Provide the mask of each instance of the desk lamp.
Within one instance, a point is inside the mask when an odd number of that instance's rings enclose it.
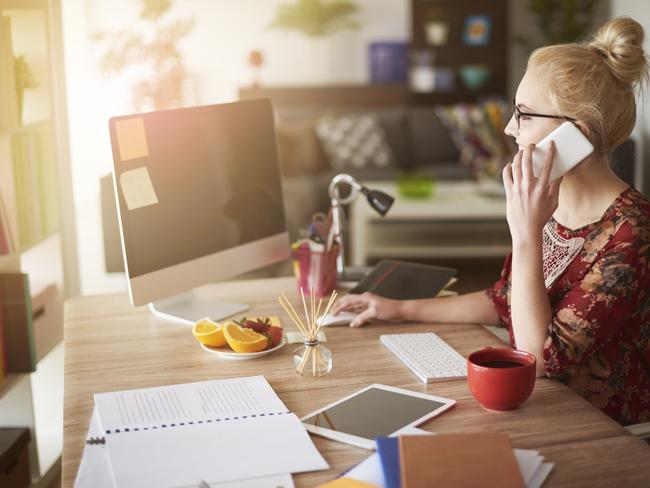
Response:
[[[331,181],[329,187],[329,195],[331,200],[332,218],[332,233],[334,241],[338,243],[339,249],[336,263],[337,265],[337,274],[339,279],[348,280],[354,280],[361,279],[364,273],[361,269],[353,272],[354,268],[346,270],[345,266],[344,247],[342,235],[342,206],[353,202],[357,197],[360,192],[365,195],[370,206],[374,209],[383,217],[388,212],[394,201],[393,197],[381,191],[369,189],[358,182],[349,174],[338,174]],[[340,194],[339,185],[344,184],[350,187],[349,194],[343,198]]]

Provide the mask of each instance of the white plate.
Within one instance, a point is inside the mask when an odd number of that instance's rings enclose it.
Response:
[[[278,345],[270,349],[252,353],[239,353],[231,350],[231,349],[224,347],[216,348],[200,344],[203,349],[220,357],[220,358],[232,360],[246,360],[261,357],[273,352],[283,347],[287,342],[285,334],[283,333],[282,339]]]

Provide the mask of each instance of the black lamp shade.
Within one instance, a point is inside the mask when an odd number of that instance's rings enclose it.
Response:
[[[371,206],[373,208],[383,217],[388,212],[392,205],[394,201],[393,197],[381,191],[377,190],[370,190],[364,187],[360,190],[366,195],[367,200]]]

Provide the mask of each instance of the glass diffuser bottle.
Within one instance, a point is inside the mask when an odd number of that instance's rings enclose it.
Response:
[[[332,352],[320,343],[318,335],[323,319],[329,311],[337,296],[337,291],[333,291],[322,315],[319,314],[322,304],[321,298],[316,305],[316,297],[315,290],[312,286],[309,298],[310,307],[308,308],[303,289],[300,289],[305,316],[304,322],[283,292],[278,300],[293,322],[303,336],[303,345],[294,350],[293,357],[293,362],[296,373],[301,376],[320,377],[330,372],[332,368]]]
[[[303,345],[295,350],[293,358],[296,373],[303,376],[307,376],[318,377],[326,374],[330,372],[333,364],[331,351],[326,347],[320,343],[318,339],[308,339],[304,341]]]

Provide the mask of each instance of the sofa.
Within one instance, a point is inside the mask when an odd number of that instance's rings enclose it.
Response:
[[[472,177],[470,169],[458,163],[459,153],[448,131],[431,107],[409,105],[407,89],[401,86],[331,87],[256,89],[240,89],[240,99],[270,98],[275,111],[279,158],[283,174],[283,189],[289,229],[292,239],[298,237],[298,230],[306,225],[314,212],[329,209],[328,186],[333,176],[342,172],[350,174],[361,181],[392,180],[405,173],[415,173],[441,179],[464,179]],[[392,155],[391,162],[380,167],[372,164],[361,167],[333,165],[318,134],[318,127],[323,120],[344,117],[360,117],[370,115],[378,124]]]

